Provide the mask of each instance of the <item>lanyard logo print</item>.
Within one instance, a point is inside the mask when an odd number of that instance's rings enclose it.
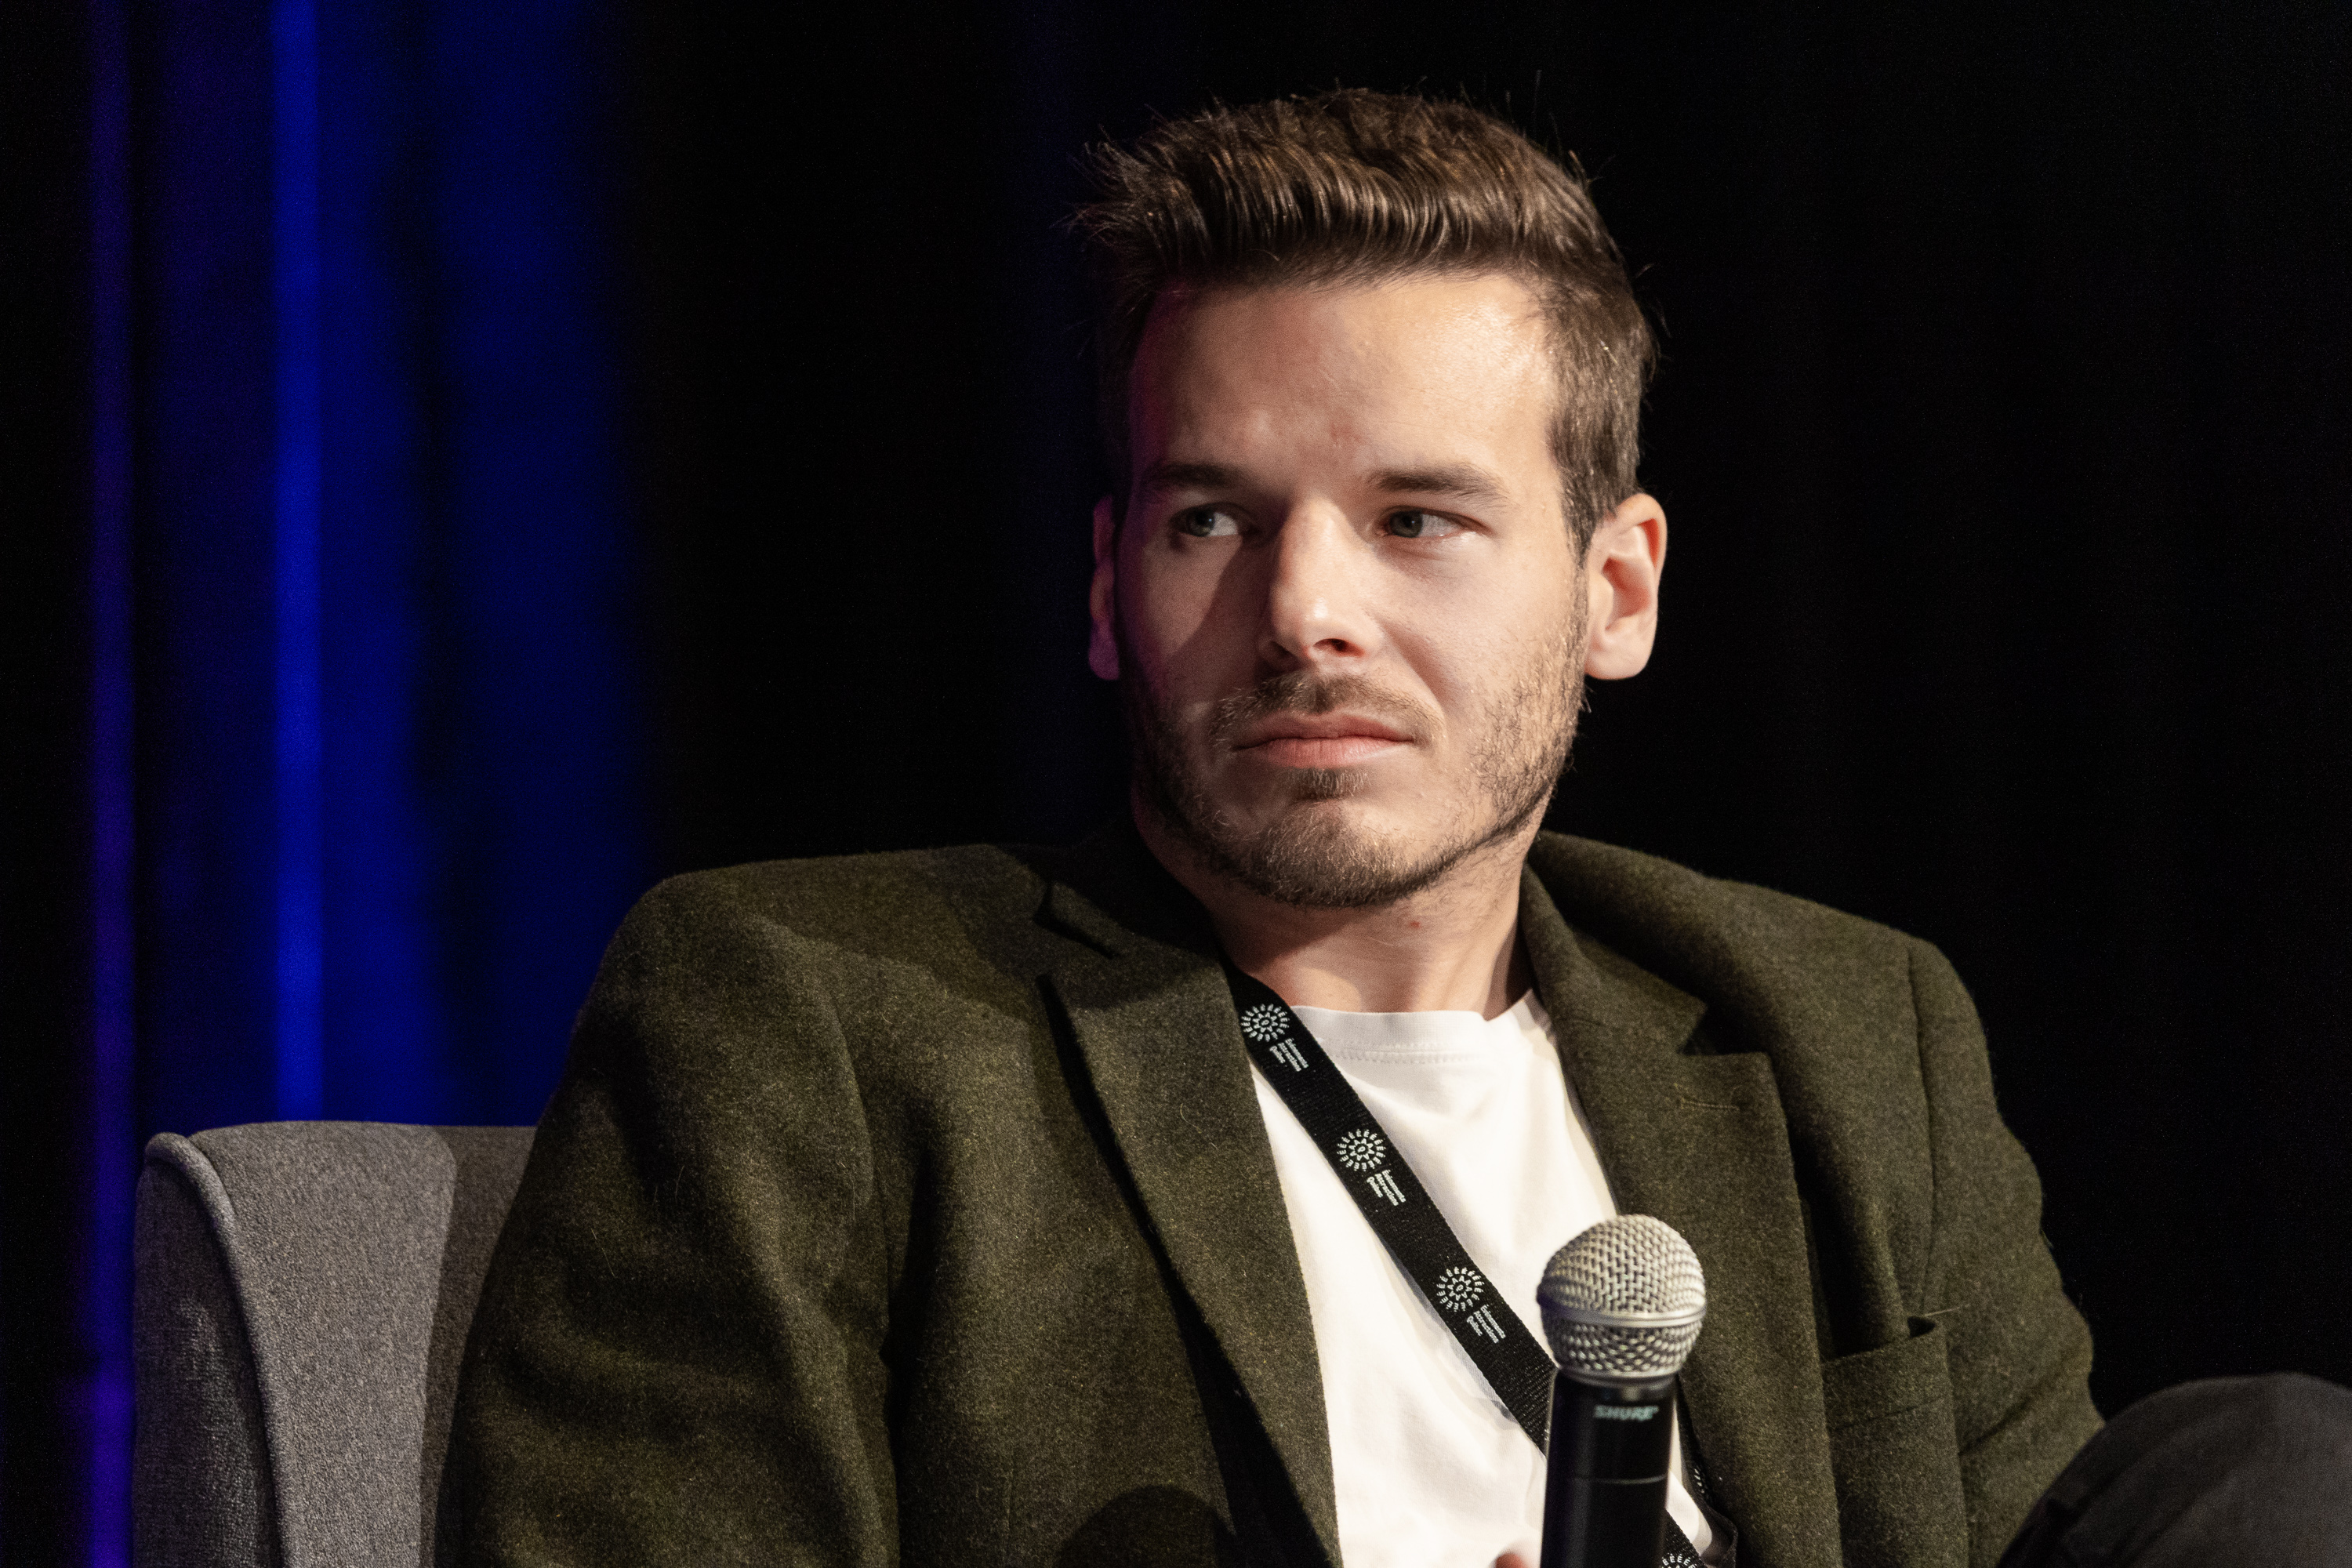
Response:
[[[1240,1022],[1244,1034],[1253,1045],[1264,1047],[1276,1061],[1295,1073],[1307,1071],[1309,1062],[1288,1034],[1296,1020],[1285,1006],[1277,1003],[1255,1005],[1240,1012]]]

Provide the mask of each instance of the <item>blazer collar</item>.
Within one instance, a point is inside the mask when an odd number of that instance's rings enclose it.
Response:
[[[1788,1134],[1769,1060],[1761,1051],[1711,1052],[1700,1028],[1706,1005],[1572,930],[1533,869],[1523,872],[1520,934],[1619,1211],[1653,1214],[1690,1241],[1706,1274],[1708,1318],[1681,1377],[1706,1468],[1756,1558],[1778,1568],[1837,1568],[1837,1509],[1822,1402],[1807,1247]],[[1557,889],[1573,909],[1576,889]]]
[[[1329,1442],[1309,1310],[1276,1166],[1206,912],[1169,876],[1124,821],[1083,844],[1048,890],[1043,921],[1092,950],[1058,965],[1046,980],[1062,1005],[1107,1121],[1165,1258],[1215,1340],[1276,1450],[1328,1563],[1340,1562]]]

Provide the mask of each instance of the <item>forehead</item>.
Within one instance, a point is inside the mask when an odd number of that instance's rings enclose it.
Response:
[[[1256,461],[1312,454],[1368,464],[1471,459],[1500,467],[1549,463],[1549,432],[1559,391],[1548,320],[1533,289],[1507,274],[1409,276],[1372,284],[1171,290],[1157,300],[1139,345],[1130,386],[1130,443],[1139,468],[1162,461]]]

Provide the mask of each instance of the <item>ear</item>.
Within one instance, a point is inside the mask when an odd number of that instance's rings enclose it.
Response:
[[[1104,680],[1118,680],[1120,673],[1116,622],[1115,573],[1117,546],[1117,530],[1112,499],[1106,494],[1094,508],[1092,532],[1095,566],[1089,590],[1090,632],[1087,660],[1092,672]]]
[[[1584,574],[1589,612],[1585,672],[1596,679],[1616,679],[1636,675],[1646,666],[1654,647],[1658,618],[1660,584],[1666,547],[1666,519],[1660,503],[1644,492],[1626,499],[1599,523],[1585,556]]]

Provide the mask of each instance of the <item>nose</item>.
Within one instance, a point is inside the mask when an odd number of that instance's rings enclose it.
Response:
[[[1300,505],[1286,516],[1273,543],[1265,627],[1260,640],[1259,656],[1266,665],[1281,672],[1365,658],[1374,652],[1378,630],[1368,602],[1368,549],[1343,512],[1328,505]]]

